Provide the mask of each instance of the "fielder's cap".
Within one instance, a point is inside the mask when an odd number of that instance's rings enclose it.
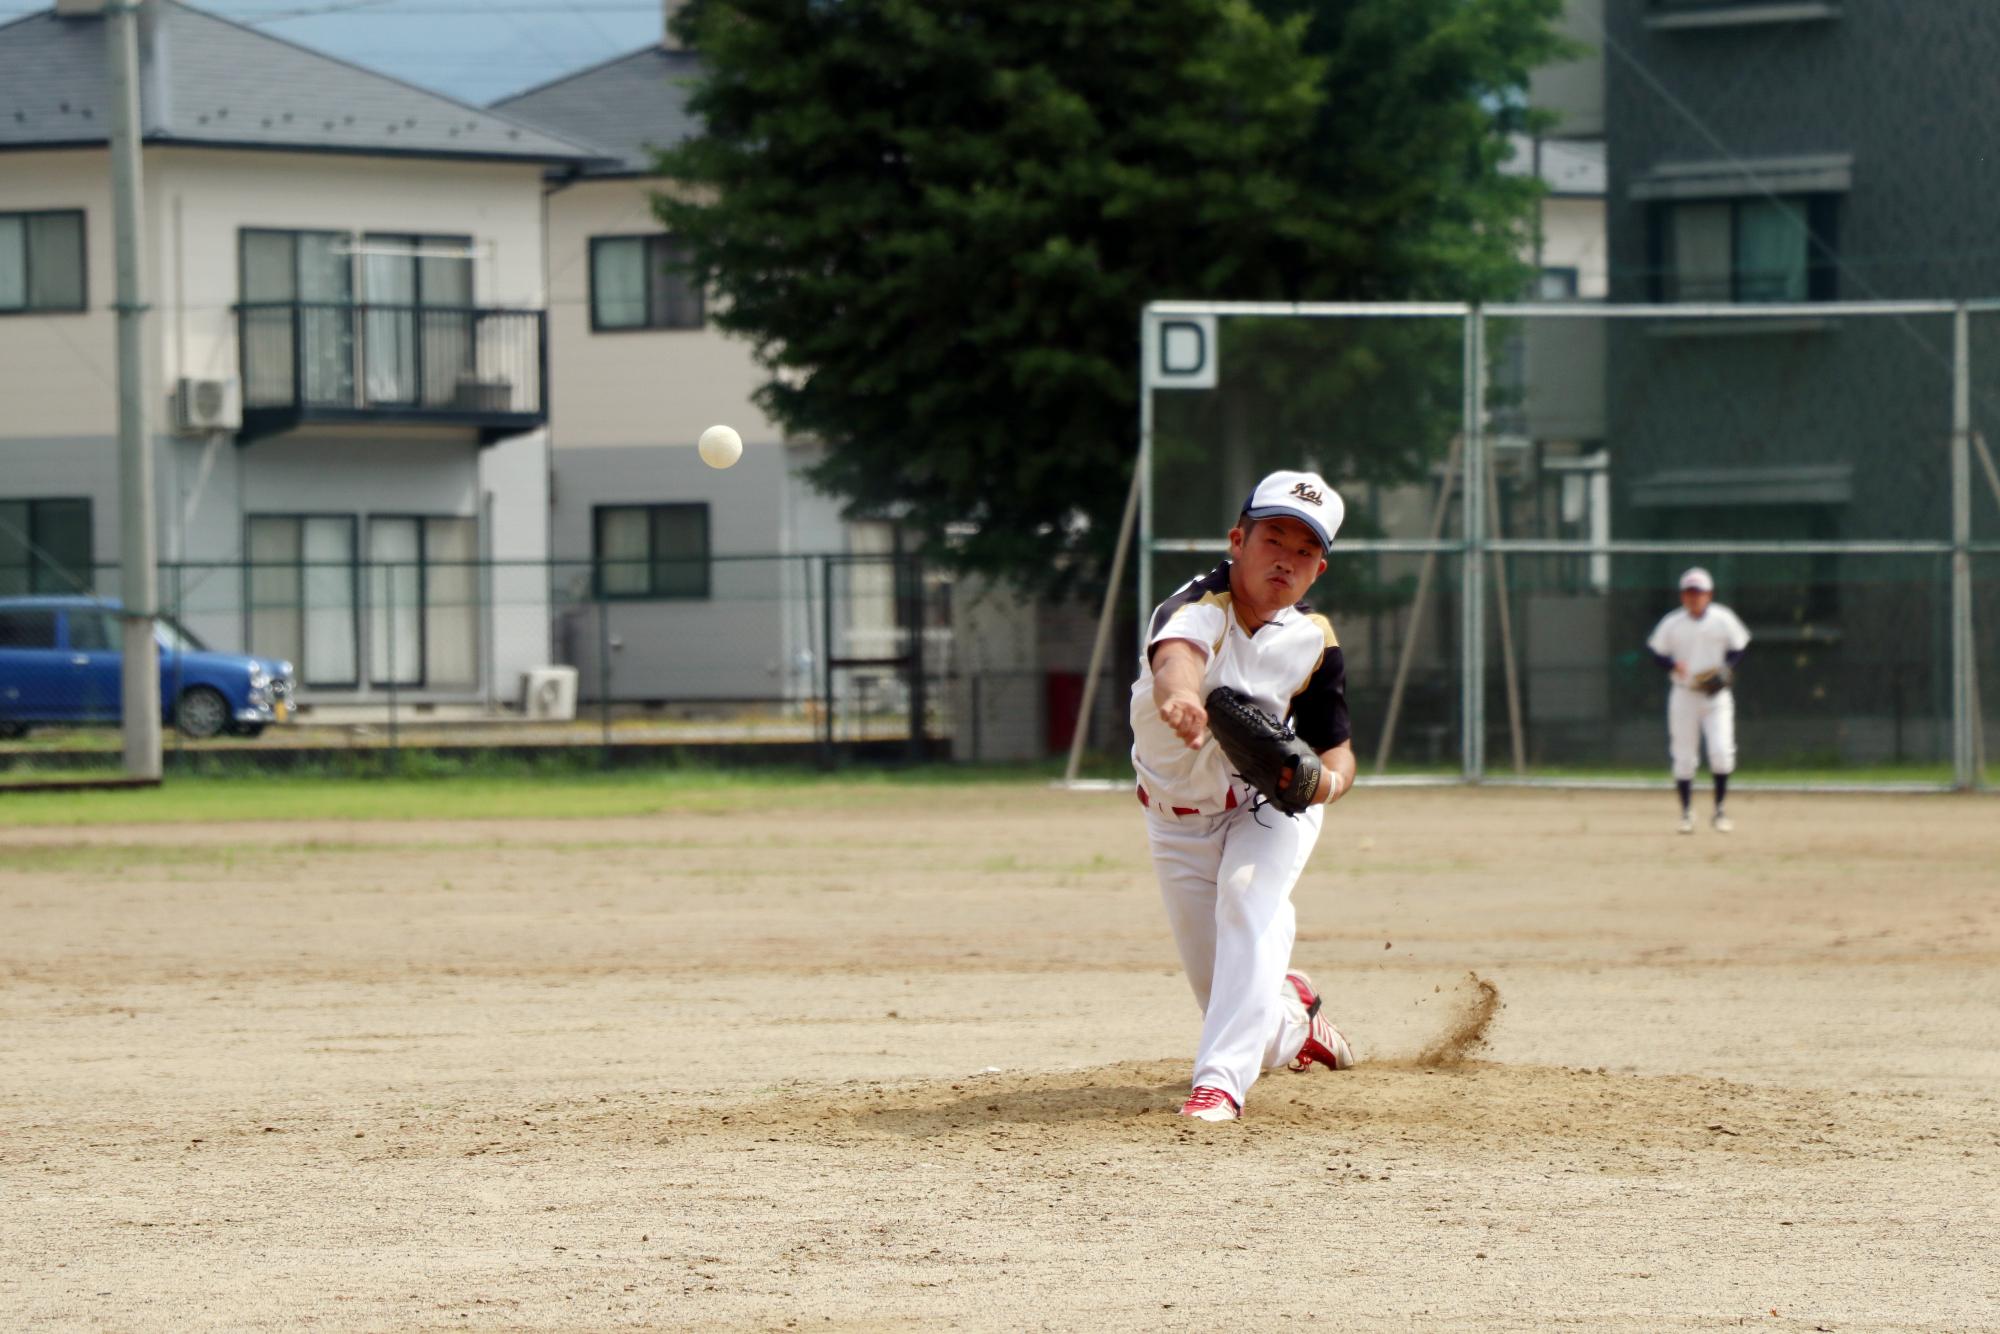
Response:
[[[1252,519],[1291,517],[1301,520],[1313,530],[1323,548],[1329,548],[1344,516],[1344,504],[1340,496],[1315,472],[1279,471],[1272,473],[1259,482],[1245,503],[1242,512]]]
[[[1679,581],[1679,587],[1682,591],[1693,590],[1708,592],[1713,592],[1714,584],[1709,572],[1701,567],[1692,567],[1682,574]]]

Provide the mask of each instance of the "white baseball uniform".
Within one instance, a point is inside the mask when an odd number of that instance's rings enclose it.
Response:
[[[1293,818],[1267,806],[1252,810],[1253,790],[1236,778],[1212,734],[1194,751],[1157,715],[1151,648],[1172,638],[1193,642],[1208,658],[1200,693],[1227,684],[1275,717],[1285,718],[1314,751],[1327,751],[1350,737],[1342,654],[1330,622],[1303,602],[1281,612],[1253,633],[1245,631],[1231,604],[1228,562],[1183,586],[1155,610],[1131,698],[1132,756],[1162,898],[1194,995],[1205,1016],[1192,1084],[1219,1087],[1241,1104],[1260,1072],[1292,1062],[1309,1033],[1309,1018],[1285,980],[1296,929],[1291,894],[1320,833],[1325,808],[1315,805]]]
[[[1651,652],[1680,664],[1685,673],[1671,683],[1667,703],[1667,721],[1672,773],[1676,780],[1692,780],[1697,770],[1701,745],[1705,740],[1710,771],[1718,776],[1732,773],[1736,764],[1733,691],[1726,689],[1711,697],[1691,687],[1688,680],[1704,671],[1720,668],[1749,645],[1751,635],[1743,623],[1727,606],[1712,601],[1698,619],[1681,607],[1665,615],[1646,641]]]

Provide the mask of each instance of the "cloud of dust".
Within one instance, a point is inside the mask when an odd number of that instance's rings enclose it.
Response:
[[[1464,983],[1454,989],[1454,995],[1459,1001],[1459,1009],[1447,1030],[1423,1048],[1415,1058],[1414,1065],[1425,1068],[1443,1068],[1461,1065],[1487,1043],[1486,1034],[1501,1005],[1500,993],[1493,983],[1469,971],[1467,975],[1469,989]]]

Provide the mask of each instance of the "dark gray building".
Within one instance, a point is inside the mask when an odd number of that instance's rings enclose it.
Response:
[[[1948,560],[1938,556],[1831,554],[1745,555],[1702,550],[1716,541],[1948,540],[1951,530],[1952,316],[1930,312],[1867,316],[1832,302],[1968,299],[2000,295],[2000,245],[1992,240],[1991,201],[2000,196],[2000,155],[1987,150],[1988,127],[2000,119],[2000,7],[1983,0],[1890,4],[1779,0],[1634,0],[1607,6],[1604,31],[1611,301],[1782,306],[1767,318],[1620,320],[1607,328],[1605,435],[1612,477],[1614,538],[1685,542],[1685,554],[1621,559],[1612,627],[1618,646],[1636,643],[1673,598],[1669,579],[1676,565],[1702,560],[1758,638],[1753,679],[1741,697],[1747,725],[1771,753],[1807,760],[1941,759],[1949,710]],[[2000,367],[2000,323],[1990,316],[1972,322],[1974,367]],[[2000,403],[2000,376],[1974,373],[1975,423]]]

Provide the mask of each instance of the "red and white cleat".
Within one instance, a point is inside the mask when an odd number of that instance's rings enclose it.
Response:
[[[1235,1099],[1225,1091],[1213,1086],[1197,1086],[1191,1093],[1180,1110],[1180,1115],[1215,1122],[1238,1119],[1242,1113]]]
[[[1297,1072],[1307,1071],[1317,1063],[1335,1071],[1351,1068],[1355,1060],[1347,1040],[1321,1013],[1322,1000],[1307,974],[1299,971],[1288,972],[1285,980],[1294,990],[1305,1009],[1309,1024],[1309,1032],[1290,1068]]]

